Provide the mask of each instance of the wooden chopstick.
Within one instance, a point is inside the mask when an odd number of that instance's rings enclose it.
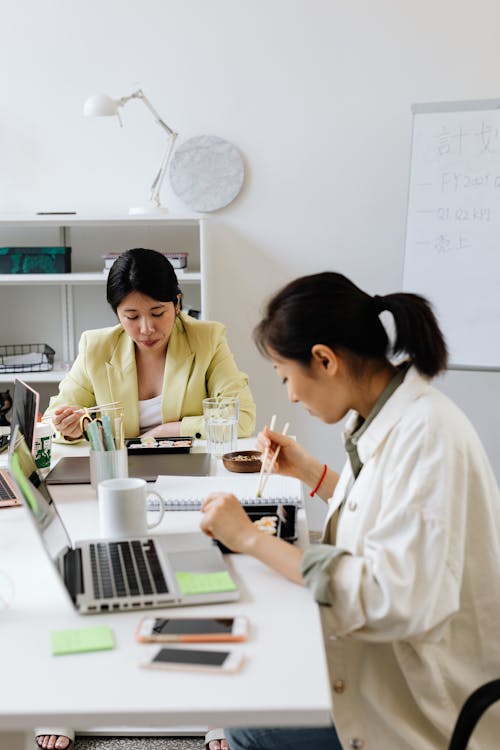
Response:
[[[260,489],[260,494],[257,495],[257,497],[261,497],[273,468],[279,454],[281,446],[278,446],[274,454],[270,464],[266,472],[264,477],[264,481]],[[285,425],[281,434],[284,436],[287,434],[289,427],[289,421]]]
[[[261,460],[261,468],[259,476],[258,486],[256,494],[256,498],[261,497],[261,485],[265,468],[267,461],[269,450],[269,446],[266,446],[263,456]],[[270,423],[269,428],[271,431],[274,430],[276,419],[276,414],[273,414]]]
[[[123,403],[118,401],[116,402],[111,402],[107,404],[85,407],[79,407],[75,413],[80,413],[85,414],[90,412],[101,411],[102,409],[115,407],[112,410],[119,408]],[[50,421],[54,415],[54,411],[44,415],[41,421]]]

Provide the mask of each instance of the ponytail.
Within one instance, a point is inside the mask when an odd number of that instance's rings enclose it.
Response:
[[[268,357],[270,349],[285,358],[310,365],[312,346],[321,343],[335,350],[345,350],[362,359],[371,359],[386,362],[391,354],[405,353],[421,374],[431,377],[446,369],[447,357],[446,344],[430,305],[424,298],[414,294],[400,293],[372,297],[340,273],[325,272],[299,278],[289,283],[268,302],[263,318],[254,331],[254,340],[261,353]],[[389,343],[386,331],[378,315],[385,310],[391,311],[395,322],[396,338],[392,352],[388,352]]]
[[[432,377],[445,370],[447,365],[448,354],[445,340],[430,304],[425,298],[419,295],[410,293],[394,293],[382,297],[374,296],[375,304],[379,311],[388,310],[394,318],[396,334],[393,350],[394,354],[406,353],[419,373]]]

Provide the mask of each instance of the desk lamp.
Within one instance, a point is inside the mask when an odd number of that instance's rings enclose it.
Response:
[[[97,94],[90,97],[85,101],[83,112],[85,116],[117,116],[122,127],[119,109],[132,99],[139,99],[149,109],[158,125],[164,129],[169,137],[166,151],[157,174],[152,184],[150,198],[151,206],[129,208],[129,214],[149,214],[153,213],[162,214],[167,213],[168,209],[160,204],[160,192],[174,146],[178,134],[168,126],[153,107],[141,89],[139,89],[130,95],[115,100],[106,94]]]

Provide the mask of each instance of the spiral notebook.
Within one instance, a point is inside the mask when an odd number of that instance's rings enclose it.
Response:
[[[213,491],[230,492],[236,495],[242,504],[256,506],[274,504],[293,505],[298,507],[302,506],[302,492],[301,483],[294,478],[275,475],[271,475],[266,484],[263,497],[257,499],[256,494],[259,478],[257,473],[239,474],[235,475],[211,476],[202,477],[174,476],[159,475],[153,489],[163,498],[165,510],[199,510],[204,498]],[[158,500],[151,496],[148,501],[149,510],[155,510],[158,506]]]

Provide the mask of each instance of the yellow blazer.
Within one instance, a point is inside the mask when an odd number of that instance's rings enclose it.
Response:
[[[247,375],[238,369],[226,339],[224,326],[216,322],[198,321],[181,312],[177,317],[168,345],[162,391],[161,412],[162,422],[181,421],[181,434],[205,436],[202,401],[205,397],[238,396],[240,400],[240,411],[238,433],[241,438],[253,434],[255,426],[255,405],[249,388]],[[121,326],[122,325],[84,332],[80,339],[78,355],[69,373],[59,384],[59,394],[50,400],[47,412],[64,405],[77,405],[85,407],[119,401],[123,403],[125,412],[124,425],[126,437],[136,437],[140,435],[139,424],[138,387],[134,343]]]

